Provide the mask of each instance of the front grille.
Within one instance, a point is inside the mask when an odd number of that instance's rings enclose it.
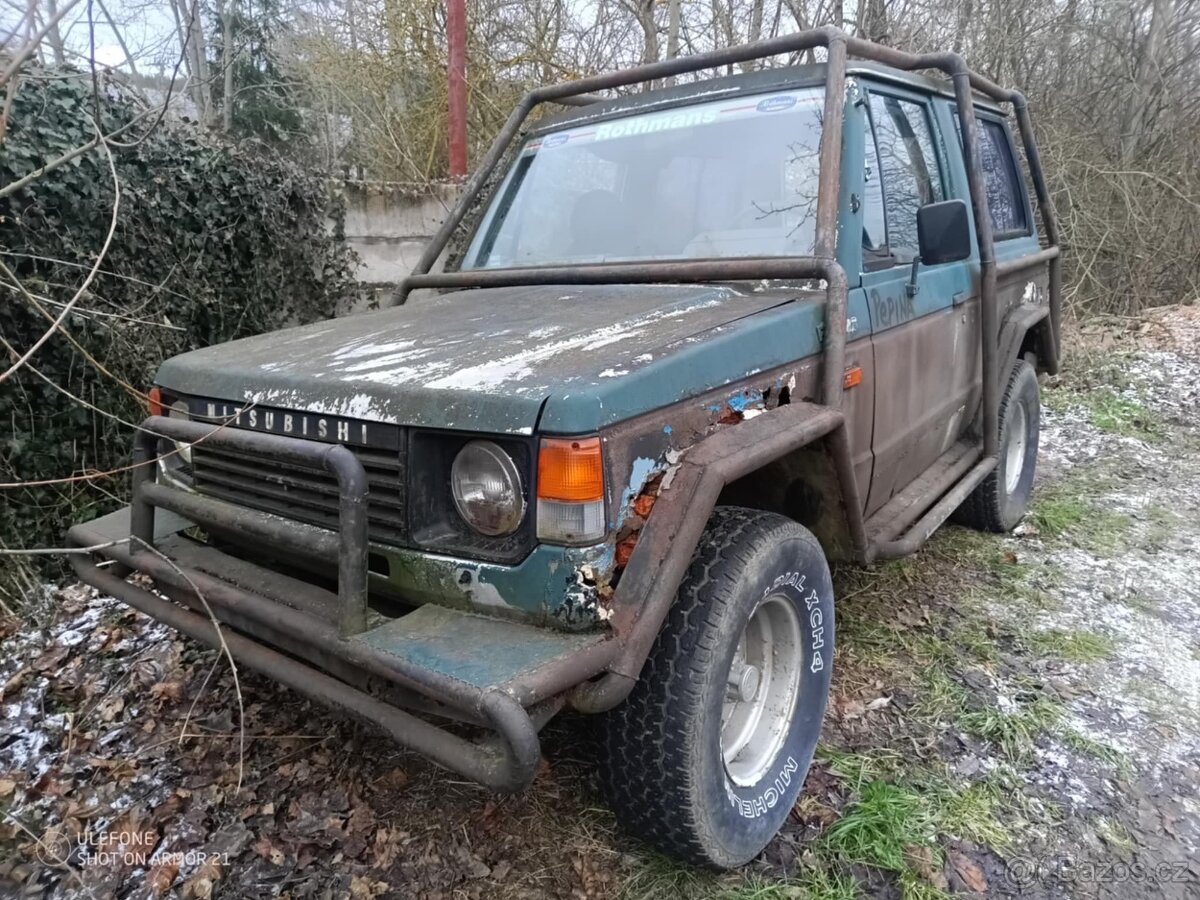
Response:
[[[223,500],[306,523],[337,530],[339,495],[336,479],[324,470],[282,462],[224,448],[206,447],[201,444],[193,446],[193,476],[197,491]],[[368,480],[368,531],[371,542],[400,545],[407,543],[407,522],[402,459],[396,451],[349,447],[364,466]]]

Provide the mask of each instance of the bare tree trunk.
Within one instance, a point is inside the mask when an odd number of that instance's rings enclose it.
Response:
[[[189,92],[202,122],[210,127],[213,123],[213,115],[209,69],[207,61],[202,21],[200,17],[199,0],[195,0],[189,5],[188,0],[175,0],[173,7],[182,52],[187,62],[190,75]]]
[[[232,118],[234,102],[233,41],[233,17],[232,0],[218,0],[218,12],[222,26],[222,55],[223,77],[222,104],[222,131],[227,134],[232,131]]]
[[[864,0],[859,10],[859,22],[858,27],[860,34],[868,40],[880,43],[886,43],[888,38],[888,29],[885,2],[881,0]]]
[[[965,38],[973,16],[973,0],[960,0],[956,21],[956,25],[952,47],[953,52],[958,53],[962,52]]]
[[[721,0],[712,0],[713,32],[714,44],[718,46],[730,46],[736,43],[733,33],[731,9],[723,4]],[[732,75],[734,70],[733,64],[729,64],[726,68],[726,73]]]
[[[748,37],[748,41],[753,42],[761,39],[764,8],[764,0],[753,0],[751,11]],[[757,64],[756,61],[748,61],[742,65],[743,72],[753,71]]]
[[[654,0],[637,0],[636,12],[639,23],[643,31],[644,39],[642,62],[649,63],[657,61],[659,55],[658,38],[654,13]]]
[[[110,27],[123,54],[131,74],[136,79],[139,75],[134,58],[123,36],[122,29],[118,28],[112,16],[102,0],[97,0],[98,8]]]
[[[1135,60],[1134,81],[1130,101],[1126,107],[1120,145],[1122,162],[1127,163],[1133,158],[1144,138],[1143,132],[1151,106],[1154,101],[1155,87],[1159,80],[1164,40],[1174,14],[1174,0],[1152,0],[1151,15],[1149,30]]]
[[[668,11],[668,24],[666,54],[667,59],[676,58],[679,54],[680,12],[680,0],[669,0]],[[674,75],[664,80],[664,84],[673,85],[676,80]]]
[[[56,21],[47,32],[45,39],[52,51],[54,64],[60,66],[65,64],[65,49],[63,39]],[[48,21],[53,21],[58,11],[56,0],[47,0]]]

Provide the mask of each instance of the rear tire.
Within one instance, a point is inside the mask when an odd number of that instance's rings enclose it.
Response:
[[[734,507],[720,507],[713,513],[672,607],[632,693],[623,704],[606,715],[601,784],[622,825],[659,849],[701,865],[732,869],[758,856],[783,824],[800,791],[813,756],[825,708],[832,671],[834,632],[833,592],[828,566],[818,541],[803,526],[781,516]]]
[[[998,417],[999,423],[998,464],[955,513],[955,521],[978,530],[1001,533],[1011,531],[1025,515],[1032,492],[1038,451],[1040,418],[1040,396],[1036,373],[1028,362],[1021,360],[1015,366],[1000,403]]]

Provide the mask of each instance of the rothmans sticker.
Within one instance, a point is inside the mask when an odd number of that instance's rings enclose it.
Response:
[[[527,152],[648,134],[653,134],[729,121],[783,113],[808,112],[823,102],[823,90],[816,90],[776,94],[763,97],[742,97],[677,109],[622,118],[547,135],[526,145]]]

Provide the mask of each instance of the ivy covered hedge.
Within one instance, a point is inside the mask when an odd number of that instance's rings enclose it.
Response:
[[[102,270],[64,325],[78,346],[56,333],[18,374],[0,385],[0,478],[4,483],[53,480],[121,467],[128,459],[133,423],[145,415],[139,396],[163,359],[189,349],[330,315],[355,292],[353,253],[326,229],[331,204],[323,179],[253,143],[229,144],[186,123],[153,127],[153,114],[133,124],[119,139],[128,145],[111,149],[121,190],[118,227]],[[86,277],[110,225],[115,190],[106,154],[99,147],[0,200],[0,259],[51,315],[56,315]],[[93,117],[107,134],[143,113],[143,106],[114,83],[100,83],[101,97],[93,96],[90,77],[71,72],[32,70],[21,79],[0,153],[0,185],[9,185],[94,136]],[[0,501],[0,541],[10,547],[59,546],[70,523],[121,504],[129,477],[4,488]],[[46,331],[49,321],[0,269],[0,334],[20,354]],[[5,348],[5,369],[13,357]]]

